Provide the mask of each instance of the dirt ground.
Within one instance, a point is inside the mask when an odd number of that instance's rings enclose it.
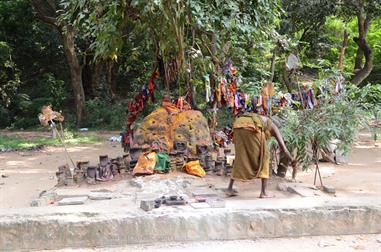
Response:
[[[0,208],[16,208],[29,206],[31,201],[39,196],[42,191],[51,189],[56,183],[55,173],[58,166],[66,163],[64,151],[62,147],[48,147],[41,151],[15,152],[0,153]],[[335,187],[337,192],[336,197],[356,195],[354,196],[377,196],[381,195],[381,146],[380,142],[375,144],[368,133],[362,133],[350,152],[348,164],[340,165],[336,165],[329,163],[321,163],[321,171],[324,184]],[[93,164],[98,163],[99,155],[109,155],[109,157],[114,157],[123,155],[123,151],[119,143],[106,141],[113,135],[118,135],[117,132],[103,132],[98,134],[105,138],[104,142],[96,144],[91,144],[72,146],[67,149],[74,161],[84,160],[88,160]],[[260,184],[259,180],[251,182],[245,183],[236,182],[236,186],[240,193],[237,199],[258,197]],[[200,183],[212,184],[216,187],[225,187],[230,179],[226,177],[218,177],[214,175],[209,175],[202,179],[199,179]],[[280,198],[287,197],[296,197],[296,195],[282,192],[276,190],[276,186],[281,179],[275,178],[271,178],[269,184],[270,194]],[[296,180],[310,184],[313,184],[313,169],[305,172],[299,172]],[[30,137],[38,133],[22,132],[17,134],[20,136]],[[107,188],[107,183],[102,186]],[[172,175],[160,175],[163,176],[174,176]]]
[[[42,191],[52,188],[57,182],[55,174],[58,166],[65,164],[67,162],[63,147],[47,147],[40,151],[10,152],[0,153],[0,208],[13,208],[29,206],[31,201],[39,196]],[[119,134],[116,132],[97,132],[96,134],[104,137],[105,141],[101,143],[79,145],[68,147],[68,151],[75,162],[81,160],[88,160],[94,164],[98,163],[99,155],[109,155],[109,157],[115,157],[123,155],[123,150],[118,142],[110,142],[106,140],[113,136]],[[10,134],[16,134],[19,136],[27,138],[34,137],[38,134],[49,135],[49,133],[43,132],[11,132]],[[82,133],[85,134],[95,134],[93,133]],[[5,179],[1,175],[7,176]]]

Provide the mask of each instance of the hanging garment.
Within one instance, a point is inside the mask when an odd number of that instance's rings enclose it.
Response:
[[[226,80],[225,78],[221,78],[220,83],[221,100],[222,102],[226,102]]]
[[[261,94],[258,98],[257,103],[258,101],[257,106],[257,107],[262,106],[262,98]]]
[[[231,75],[233,75],[233,76],[237,74],[237,70],[233,65],[232,63],[230,66],[230,70],[229,68]]]
[[[302,91],[303,104],[303,108],[307,108],[308,104],[308,94],[307,92],[309,91],[305,92],[307,91]]]
[[[342,82],[341,79],[338,78],[337,82],[336,80],[335,93],[339,93],[343,88]]]
[[[285,95],[284,93],[284,98],[286,99],[288,107],[289,106],[291,106],[292,96],[290,93],[286,93]]]
[[[269,96],[267,98],[267,110],[268,108],[267,115],[270,116],[271,116],[272,110],[272,98],[273,97]]]
[[[206,102],[209,103],[210,101],[211,93],[211,89],[209,75],[204,75],[203,79],[204,77],[205,88]]]
[[[154,79],[152,78],[150,78],[148,82],[148,91],[149,95],[148,93],[150,99],[151,99],[152,102],[154,102],[153,92],[154,90]]]
[[[216,84],[215,91],[215,96],[218,103],[221,103],[221,94],[222,96],[221,92],[221,88],[220,86],[221,82],[219,82]]]
[[[183,110],[184,104],[184,98],[181,96],[180,96],[177,101],[177,103],[176,107],[181,111]]]
[[[241,92],[237,92],[235,96],[235,100],[234,98],[235,104],[234,105],[236,109],[238,109],[240,105],[239,101],[240,93]]]
[[[262,103],[263,111],[262,115],[268,115],[268,108],[267,97],[263,95],[262,96]]]
[[[311,91],[311,96],[312,102],[314,106],[314,107],[318,105],[317,103],[317,99],[315,97],[315,92],[313,88],[311,88],[310,93]]]
[[[254,96],[252,96],[251,99],[250,104],[251,102],[251,112],[252,112],[256,113],[258,97]]]
[[[245,94],[245,110],[251,110],[251,98],[249,94]]]

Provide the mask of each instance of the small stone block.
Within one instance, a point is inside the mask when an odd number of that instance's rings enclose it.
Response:
[[[85,203],[88,198],[87,196],[82,196],[84,197],[77,197],[65,198],[59,201],[58,204],[59,206],[70,205],[81,205]]]
[[[336,192],[335,188],[331,186],[323,186],[323,188],[324,192],[332,194],[335,194]]]
[[[89,199],[94,200],[108,200],[113,198],[113,195],[111,193],[97,192],[91,192],[89,195]]]
[[[140,208],[146,211],[149,211],[155,208],[155,201],[153,200],[142,200],[140,206]]]
[[[32,207],[38,207],[42,205],[40,200],[39,199],[36,199],[32,200],[32,201],[30,205]]]

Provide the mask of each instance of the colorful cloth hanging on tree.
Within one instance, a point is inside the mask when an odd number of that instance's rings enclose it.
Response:
[[[147,84],[144,84],[140,92],[135,96],[133,100],[128,103],[128,108],[127,123],[126,134],[123,134],[123,141],[125,145],[129,146],[132,141],[133,136],[133,132],[132,125],[135,121],[139,113],[144,109],[145,103],[150,99],[153,103],[154,101],[154,93],[155,85],[154,81],[160,76],[158,69],[156,69],[151,75],[149,79]]]

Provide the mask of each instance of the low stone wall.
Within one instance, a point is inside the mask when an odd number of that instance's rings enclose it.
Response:
[[[117,209],[110,212],[100,212],[85,210],[68,212],[68,211],[48,212],[34,212],[0,213],[0,250],[39,249],[57,249],[64,248],[113,246],[140,243],[197,241],[206,240],[223,240],[265,238],[306,236],[307,235],[337,235],[352,234],[381,233],[381,206],[376,204],[362,206],[356,205],[311,207],[305,208],[254,209],[204,209],[189,211],[181,211],[165,213],[143,212],[136,213],[123,211],[123,209]]]

